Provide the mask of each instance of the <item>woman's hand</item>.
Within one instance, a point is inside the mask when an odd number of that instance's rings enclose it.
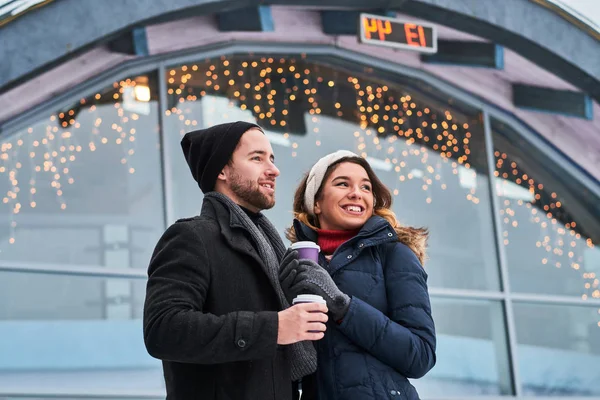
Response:
[[[287,297],[292,299],[300,294],[312,294],[321,296],[326,302],[330,313],[335,321],[339,321],[345,316],[350,304],[350,297],[340,291],[328,272],[314,261],[307,259],[296,259],[295,262],[290,262],[280,269],[279,279],[283,290]]]

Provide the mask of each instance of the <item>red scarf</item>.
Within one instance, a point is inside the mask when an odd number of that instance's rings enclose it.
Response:
[[[329,255],[333,254],[338,247],[345,242],[350,239],[357,235],[360,229],[354,230],[324,230],[320,229],[317,230],[318,236],[317,244],[321,247],[321,252],[325,255]]]

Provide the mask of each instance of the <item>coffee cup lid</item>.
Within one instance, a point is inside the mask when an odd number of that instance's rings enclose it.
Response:
[[[320,246],[315,243],[311,241],[300,241],[292,244],[290,247],[295,250],[295,249],[306,248],[314,248],[320,251]]]
[[[322,296],[310,294],[301,294],[294,298],[292,302],[293,304],[301,302],[306,302],[327,304],[326,303]]]

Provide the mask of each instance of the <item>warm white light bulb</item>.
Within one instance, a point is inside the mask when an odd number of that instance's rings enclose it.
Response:
[[[150,89],[148,86],[139,84],[134,87],[134,95],[136,100],[140,102],[149,102],[151,98]]]

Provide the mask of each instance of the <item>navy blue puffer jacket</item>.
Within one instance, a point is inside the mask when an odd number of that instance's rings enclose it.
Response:
[[[435,364],[436,339],[426,281],[427,276],[416,256],[406,245],[398,242],[396,233],[386,220],[378,216],[372,216],[356,236],[343,244],[335,251],[329,263],[320,254],[320,264],[327,269],[340,290],[352,297],[349,309],[341,324],[329,321],[324,339],[315,343],[318,354],[317,386],[319,400],[348,400],[397,399],[418,400],[419,396],[407,378],[418,378],[424,376]],[[296,220],[294,226],[298,240],[318,241],[316,232]]]

